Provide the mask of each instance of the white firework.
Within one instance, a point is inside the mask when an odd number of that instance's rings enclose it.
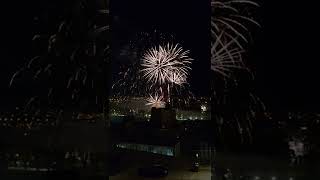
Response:
[[[177,85],[182,85],[186,83],[187,83],[187,78],[186,74],[181,73],[177,72],[172,72],[174,73],[169,74],[168,78],[171,83],[173,83]]]
[[[147,98],[147,102],[146,105],[149,106],[157,108],[164,108],[166,104],[164,100],[164,97],[162,95],[158,95],[156,92],[155,95],[149,95],[149,98]]]
[[[211,3],[212,12],[213,14],[211,19],[212,33],[213,37],[219,37],[220,32],[224,31],[226,37],[230,37],[233,38],[238,37],[247,43],[248,41],[247,36],[244,34],[249,33],[248,24],[253,24],[257,26],[261,26],[254,19],[250,17],[250,15],[247,11],[248,8],[255,7],[259,7],[259,4],[253,1],[249,0],[212,0]]]
[[[237,41],[234,40],[236,39],[230,39],[227,41],[222,40],[224,33],[222,32],[215,40],[212,45],[211,48],[211,70],[223,76],[224,77],[230,77],[230,74],[236,69],[241,69],[245,68],[245,66],[242,59],[242,54],[244,50],[238,46]]]
[[[248,43],[248,35],[251,35],[247,26],[253,24],[260,26],[255,20],[250,17],[250,8],[259,7],[259,4],[251,0],[212,0],[211,3],[212,10],[211,25],[211,32],[213,40],[211,48],[211,70],[225,77],[229,77],[235,69],[246,69],[242,57],[245,50],[244,43]]]
[[[150,49],[143,55],[142,62],[142,69],[141,71],[148,82],[159,85],[164,85],[169,83],[180,84],[186,83],[186,78],[189,74],[190,66],[191,62],[193,59],[188,56],[189,51],[184,51],[182,47],[178,44],[172,45],[168,43],[166,46],[162,46],[154,47]]]

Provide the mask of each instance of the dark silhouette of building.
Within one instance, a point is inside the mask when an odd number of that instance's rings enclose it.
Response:
[[[151,116],[150,123],[151,121],[151,126],[155,128],[167,129],[174,128],[176,125],[176,112],[174,109],[168,108],[157,108],[153,107],[151,110]]]

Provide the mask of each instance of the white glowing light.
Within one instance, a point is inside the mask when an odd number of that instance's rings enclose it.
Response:
[[[180,85],[186,82],[186,77],[188,76],[191,62],[193,59],[188,56],[189,51],[184,51],[182,47],[178,46],[180,44],[172,45],[168,43],[166,46],[159,45],[159,47],[154,47],[148,50],[144,55],[142,59],[142,70],[143,76],[148,80],[146,81],[161,85],[165,84],[172,83]]]
[[[163,96],[159,96],[156,92],[156,94],[152,96],[153,95],[149,95],[149,99],[148,97],[146,105],[157,108],[164,108],[166,104],[164,101],[164,100]]]
[[[174,72],[168,75],[168,77],[169,81],[177,85],[184,85],[182,84],[187,83],[187,76],[185,74],[177,73],[179,72]]]
[[[207,106],[205,105],[201,105],[201,110],[204,112],[208,111],[207,110]]]

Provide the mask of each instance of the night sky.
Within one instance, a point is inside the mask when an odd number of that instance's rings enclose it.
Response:
[[[180,43],[185,50],[190,50],[190,55],[194,60],[192,66],[191,78],[190,82],[192,90],[197,96],[208,96],[209,94],[210,74],[209,76],[210,60],[210,15],[211,11],[210,6],[210,1],[188,1],[178,0],[174,1],[166,0],[158,0],[154,1],[142,0],[135,1],[125,0],[118,0],[111,3],[111,11],[114,17],[113,43],[114,45],[113,53],[119,53],[117,48],[121,48],[121,43],[125,43],[129,41],[132,35],[138,32],[152,32],[155,30],[174,36],[176,43]]]
[[[33,49],[32,39],[35,34],[42,33],[46,34],[57,29],[56,24],[60,21],[62,16],[67,13],[70,3],[63,0],[47,0],[45,1],[37,0],[31,1],[6,1],[1,7],[1,18],[2,26],[1,30],[2,34],[1,42],[1,55],[2,57],[0,63],[0,78],[1,82],[0,87],[1,92],[0,95],[1,100],[0,104],[0,108],[6,109],[10,109],[15,106],[26,102],[27,94],[29,94],[28,90],[36,89],[38,87],[30,87],[30,82],[19,82],[12,88],[8,88],[10,79],[14,73],[26,63],[30,58],[34,56],[32,53]]]
[[[260,19],[262,26],[261,32],[257,34],[254,46],[251,51],[253,52],[253,60],[256,64],[256,86],[264,101],[272,108],[277,111],[293,110],[304,111],[315,111],[319,110],[320,90],[318,85],[320,74],[318,63],[319,59],[317,53],[317,42],[319,38],[319,31],[316,26],[318,22],[315,7],[311,3],[305,4],[298,1],[287,1],[275,2],[265,1],[260,8]]]
[[[251,86],[268,106],[276,110],[302,110],[306,111],[319,110],[320,104],[320,98],[318,85],[320,77],[318,51],[319,33],[317,29],[318,21],[315,8],[319,7],[309,3],[286,1],[269,2],[261,3],[258,20],[263,27],[254,34],[255,41],[250,50],[250,61],[254,67],[256,78]],[[204,68],[209,61],[209,31],[210,7],[207,6],[208,2],[190,1],[177,0],[173,2],[169,0],[155,1],[148,1],[116,0],[111,3],[111,13],[119,18],[126,26],[137,30],[158,28],[164,31],[171,32],[178,35],[177,39],[181,39],[185,48],[192,50],[192,54],[195,60],[192,75],[193,79],[191,83],[197,88],[200,94],[206,94],[209,88],[205,88],[209,79]],[[51,1],[47,4],[34,1],[30,2],[23,1],[19,2],[14,1],[2,5],[2,37],[1,42],[2,46],[0,70],[1,106],[5,107],[9,104],[14,104],[14,99],[21,95],[21,91],[12,91],[7,88],[9,80],[15,69],[23,63],[24,58],[28,57],[31,44],[31,39],[37,28],[34,24],[34,16],[39,13],[43,17],[50,17],[49,13],[56,12],[50,15],[58,17],[63,12],[62,8]],[[114,39],[118,38],[119,34],[124,33],[114,31]],[[48,18],[47,22],[49,26],[52,19]],[[55,1],[58,5],[61,1]],[[121,38],[124,42],[126,37]]]

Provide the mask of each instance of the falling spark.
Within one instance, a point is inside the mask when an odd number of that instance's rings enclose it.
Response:
[[[25,69],[24,67],[14,73],[12,77],[11,78],[9,85],[9,87],[11,87],[16,79]]]
[[[252,0],[212,0],[211,3],[212,12],[211,21],[211,33],[212,37],[211,50],[211,69],[214,73],[222,76],[224,80],[231,78],[235,80],[232,75],[236,70],[243,69],[248,70],[244,62],[243,55],[246,51],[247,45],[250,41],[250,28],[252,25],[260,27],[259,23],[251,17],[251,10],[259,6],[260,5]],[[266,108],[261,100],[256,96],[249,92],[247,105],[245,112],[240,113],[234,112],[228,115],[215,115],[218,123],[218,132],[223,135],[223,124],[229,126],[226,128],[231,128],[236,129],[240,136],[239,137],[242,144],[246,141],[252,142],[252,130],[254,121],[257,120],[259,112],[265,112]],[[213,89],[214,104],[218,106],[222,104],[226,104],[230,103],[226,91],[220,91],[214,88]],[[229,83],[223,82],[225,86]]]
[[[29,102],[27,102],[25,106],[35,106],[37,108],[41,108],[36,104],[47,103],[48,101],[48,106],[55,106],[56,103],[69,103],[63,100],[67,97],[77,100],[72,103],[80,102],[80,93],[82,96],[82,91],[87,92],[90,85],[91,81],[97,83],[102,71],[97,69],[104,68],[99,66],[101,60],[105,61],[109,59],[109,45],[108,38],[102,43],[97,43],[99,37],[108,35],[109,25],[107,22],[102,24],[96,21],[96,13],[92,12],[92,18],[85,19],[90,26],[90,27],[83,29],[79,28],[69,17],[60,17],[64,19],[54,26],[58,27],[55,31],[34,35],[32,39],[40,49],[35,49],[35,56],[31,59],[20,69],[14,73],[9,82],[9,87],[14,88],[15,82],[21,78],[29,80],[37,85],[41,82],[46,82],[44,85],[38,86],[37,90],[41,96],[43,95],[42,91],[48,93],[46,97],[31,98]],[[102,17],[108,17],[109,13],[109,9],[98,10]],[[76,37],[79,33],[85,37],[83,41],[78,41]],[[93,63],[88,63],[84,60],[92,58],[97,60]],[[69,88],[65,93],[60,93],[61,89]],[[84,6],[82,10],[86,11],[90,6]],[[96,93],[94,90],[92,87],[92,92]],[[54,108],[60,108],[58,105]],[[90,73],[92,72],[100,72],[98,73]],[[53,95],[58,96],[53,98]],[[37,103],[32,103],[37,101]]]

